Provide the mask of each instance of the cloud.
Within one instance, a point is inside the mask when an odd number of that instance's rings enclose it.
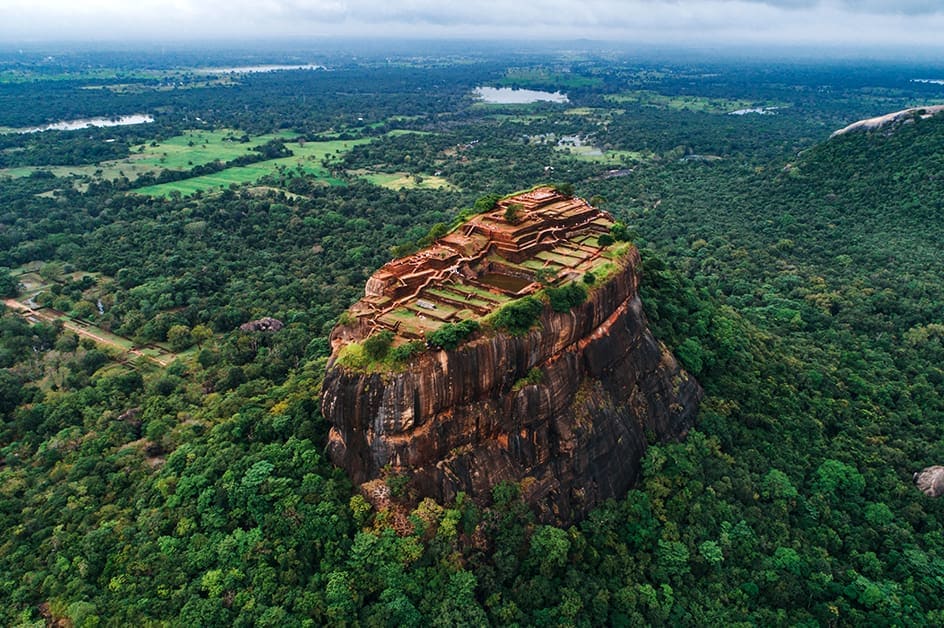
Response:
[[[592,39],[675,45],[690,43],[761,43],[765,44],[818,43],[936,45],[944,28],[944,12],[938,0],[520,0],[470,0],[451,2],[435,0],[181,0],[1,0],[5,6],[0,11],[0,40],[11,42],[27,39],[92,40],[313,37],[340,36],[447,38],[505,38],[513,42],[530,39]]]
[[[745,0],[749,2],[768,5],[777,8],[800,10],[832,5],[838,6],[851,13],[923,15],[941,14],[944,10],[939,0],[836,0],[832,2],[828,0]]]
[[[843,0],[843,5],[853,11],[884,14],[927,15],[944,13],[944,8],[938,0]]]

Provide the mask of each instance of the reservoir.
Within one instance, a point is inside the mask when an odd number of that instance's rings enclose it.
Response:
[[[486,103],[495,104],[527,104],[542,101],[560,103],[565,103],[569,102],[567,95],[558,91],[553,93],[545,91],[522,89],[500,88],[481,86],[472,91],[474,95]]]
[[[102,117],[86,118],[64,121],[55,122],[44,126],[28,127],[13,130],[18,133],[32,133],[53,130],[71,131],[78,130],[90,127],[108,127],[132,125],[153,122],[154,118],[150,115],[146,114],[131,114],[133,115],[119,116],[108,118]]]

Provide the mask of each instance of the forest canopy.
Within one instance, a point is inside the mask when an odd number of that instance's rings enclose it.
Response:
[[[5,130],[69,119],[148,112],[155,122],[131,126],[0,135],[0,521],[0,619],[1,623],[260,625],[940,625],[944,620],[944,506],[911,486],[912,472],[944,461],[940,427],[944,412],[944,256],[944,117],[828,139],[831,132],[859,119],[944,99],[944,86],[909,80],[942,72],[935,63],[705,61],[604,55],[500,54],[485,50],[459,58],[324,55],[329,70],[271,72],[221,81],[179,70],[199,57],[170,52],[163,62],[133,51],[58,59],[0,54],[0,126]],[[324,455],[329,430],[317,406],[333,326],[362,292],[367,277],[392,257],[507,193],[557,180],[614,214],[621,226],[610,237],[633,241],[642,254],[641,296],[651,328],[707,390],[697,424],[684,441],[649,447],[640,486],[567,529],[539,524],[520,498],[521,485],[496,485],[486,507],[467,498],[398,509],[403,480],[392,473],[382,483],[390,507],[375,509]],[[570,103],[488,104],[473,100],[473,87],[521,82],[532,88],[567,91]],[[495,324],[526,331],[543,305],[525,299],[507,306]],[[580,302],[595,281],[587,278],[547,296],[562,309]],[[135,193],[143,183],[185,184],[199,177],[220,177],[192,192]],[[478,330],[453,328],[427,341],[444,347]],[[155,146],[153,169],[140,177],[131,168]],[[311,143],[355,142],[317,157]],[[371,350],[386,360],[398,351],[379,340]],[[121,68],[121,78],[101,78],[91,67]],[[265,318],[279,320],[279,330],[242,325]],[[158,76],[134,69],[163,65]]]

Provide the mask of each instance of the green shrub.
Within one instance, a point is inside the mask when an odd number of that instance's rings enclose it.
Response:
[[[508,222],[512,224],[517,224],[520,220],[520,213],[523,208],[522,204],[515,203],[508,205],[504,213],[504,219]]]
[[[563,182],[552,185],[553,189],[559,193],[566,196],[573,196],[575,192],[573,184],[568,182]]]
[[[533,367],[528,372],[526,376],[516,381],[512,388],[513,391],[517,391],[528,385],[540,384],[543,380],[543,371],[537,367]]]
[[[409,476],[405,475],[398,474],[394,475],[390,475],[385,478],[385,483],[390,490],[390,494],[395,497],[402,496],[405,492],[410,480]]]
[[[19,280],[10,274],[10,270],[7,268],[0,268],[0,297],[9,298],[13,298],[17,296],[19,291]]]
[[[475,202],[473,208],[477,213],[483,213],[494,209],[498,202],[503,197],[498,194],[490,194],[479,198]]]
[[[405,362],[422,352],[425,348],[425,344],[421,341],[412,341],[393,348],[389,354],[390,359],[395,362]]]
[[[369,360],[380,361],[386,357],[391,347],[394,336],[393,332],[386,330],[370,336],[362,342],[364,351]]]
[[[363,370],[367,368],[370,362],[361,343],[352,342],[342,347],[337,356],[337,364],[344,367],[356,370]]]
[[[480,328],[479,322],[472,320],[466,320],[456,323],[448,323],[437,330],[426,335],[427,344],[432,347],[449,350],[455,349],[463,340]]]
[[[610,228],[611,236],[617,241],[622,241],[624,242],[633,240],[637,235],[634,230],[632,233],[627,226],[627,225],[621,222],[615,222]]]
[[[507,304],[494,314],[492,320],[495,327],[505,329],[514,335],[521,335],[528,331],[535,323],[543,310],[543,304],[532,295]]]
[[[547,288],[545,292],[548,296],[552,310],[558,313],[568,312],[574,307],[584,302],[587,296],[587,292],[585,287],[576,283],[570,283],[558,288]]]
[[[426,234],[414,240],[408,240],[395,245],[390,248],[391,253],[395,258],[405,257],[430,246],[437,240],[448,233],[451,226],[443,222],[439,222],[434,224]]]

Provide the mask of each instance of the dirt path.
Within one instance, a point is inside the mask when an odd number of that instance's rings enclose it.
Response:
[[[8,307],[19,312],[25,316],[49,322],[61,320],[65,329],[72,331],[80,336],[89,338],[96,342],[139,357],[143,357],[163,367],[167,366],[172,362],[172,358],[160,356],[154,356],[148,355],[137,349],[133,348],[129,349],[114,341],[97,334],[82,326],[68,319],[58,319],[55,315],[35,309],[14,299],[6,299],[2,302]]]

